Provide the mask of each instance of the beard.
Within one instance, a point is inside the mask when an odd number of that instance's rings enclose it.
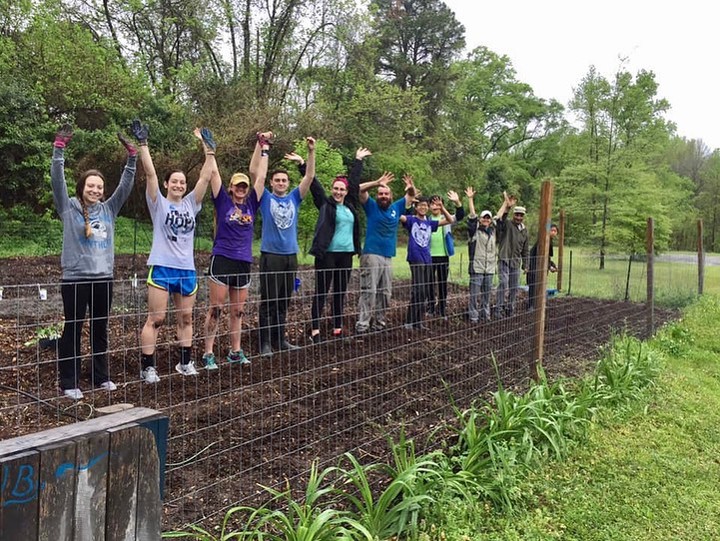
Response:
[[[378,205],[382,210],[386,210],[390,207],[391,203],[392,202],[388,199],[384,199],[380,200],[377,200]]]

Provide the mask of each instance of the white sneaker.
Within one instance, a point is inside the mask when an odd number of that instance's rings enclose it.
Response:
[[[198,374],[193,361],[186,364],[179,363],[175,366],[175,370],[179,373],[185,376],[194,376]]]
[[[108,380],[100,384],[100,388],[107,391],[113,391],[117,390],[117,386],[110,380]]]
[[[83,395],[82,391],[78,388],[73,388],[75,389],[67,389],[63,390],[63,395],[73,400],[79,400],[83,399]]]
[[[155,367],[154,366],[150,366],[145,369],[141,370],[140,376],[143,381],[147,384],[155,384],[159,382],[160,378]]]

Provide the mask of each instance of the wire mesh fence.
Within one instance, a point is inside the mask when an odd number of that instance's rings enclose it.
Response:
[[[2,260],[0,400],[0,437],[7,438],[88,418],[104,405],[126,403],[160,410],[170,417],[164,512],[165,526],[218,520],[231,505],[266,500],[262,486],[297,486],[314,459],[327,466],[349,451],[365,461],[384,461],[388,454],[387,440],[401,429],[416,440],[420,451],[442,446],[448,434],[443,428],[453,417],[453,407],[464,408],[498,386],[523,388],[534,370],[533,310],[528,311],[526,285],[520,290],[515,312],[474,324],[468,317],[467,257],[460,253],[451,259],[446,312],[425,315],[421,326],[406,328],[406,315],[413,288],[406,263],[395,259],[392,297],[383,328],[356,334],[360,289],[357,269],[351,273],[345,305],[342,337],[333,337],[332,309],[327,305],[320,323],[322,342],[310,341],[312,299],[315,294],[315,271],[301,266],[287,313],[286,338],[300,349],[261,356],[259,332],[260,276],[254,267],[241,335],[241,346],[252,363],[243,366],[224,361],[231,346],[226,311],[221,317],[215,348],[219,370],[202,370],[203,327],[208,308],[208,278],[202,275],[194,309],[193,358],[200,369],[198,376],[183,376],[174,369],[180,357],[174,327],[178,315],[170,302],[166,324],[160,329],[155,355],[160,381],[149,386],[140,379],[140,332],[147,316],[147,274],[132,256],[117,257],[112,309],[109,320],[109,374],[118,387],[113,393],[93,386],[86,324],[80,385],[86,398],[73,403],[58,392],[57,336],[64,324],[57,257]],[[563,262],[567,285],[558,293],[554,273],[548,286],[544,366],[551,377],[586,374],[600,348],[614,332],[647,333],[647,312],[644,302],[646,262],[607,257],[602,272],[596,257],[577,252]],[[660,323],[674,316],[679,300],[692,297],[697,291],[697,261],[671,260],[656,266],[656,298],[670,300],[667,310],[659,300],[655,318]],[[208,254],[197,254],[198,270],[207,268]]]

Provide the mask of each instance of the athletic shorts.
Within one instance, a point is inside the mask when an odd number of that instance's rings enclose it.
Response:
[[[183,296],[189,296],[193,295],[197,292],[198,288],[197,276],[194,270],[177,269],[163,266],[153,265],[150,269],[147,281],[147,285],[168,291],[170,293],[179,293]]]
[[[214,255],[211,259],[208,275],[212,281],[236,289],[247,289],[250,285],[250,273],[251,263],[232,259],[219,255]]]

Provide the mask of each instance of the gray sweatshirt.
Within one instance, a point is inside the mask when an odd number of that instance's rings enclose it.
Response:
[[[129,157],[118,186],[114,192],[106,201],[102,201],[87,207],[92,233],[88,239],[85,235],[85,222],[81,205],[77,197],[69,197],[64,174],[64,150],[59,148],[54,148],[51,169],[51,178],[54,200],[58,214],[63,224],[63,244],[61,258],[61,265],[63,272],[63,280],[81,281],[82,280],[112,278],[114,263],[114,228],[116,218],[122,206],[129,196],[134,184],[137,157]]]

